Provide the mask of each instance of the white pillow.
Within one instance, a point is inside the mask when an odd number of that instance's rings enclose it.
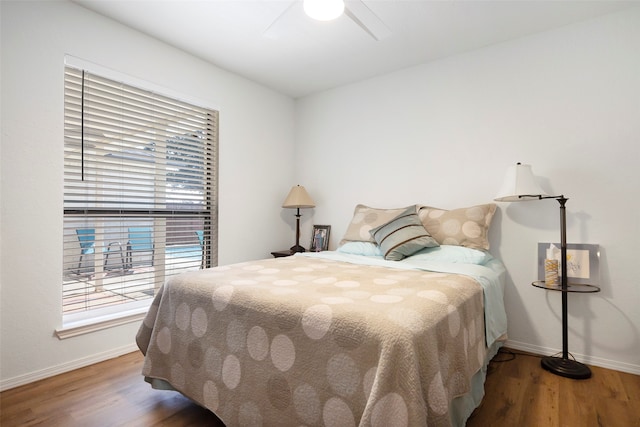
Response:
[[[488,252],[481,250],[469,248],[461,246],[447,245],[441,245],[441,246],[422,249],[406,259],[409,262],[413,260],[420,261],[431,261],[455,263],[462,263],[483,265],[484,264],[493,258]]]
[[[383,256],[382,252],[380,248],[377,244],[370,242],[366,242],[354,241],[352,242],[347,242],[337,248],[336,252],[366,256]]]

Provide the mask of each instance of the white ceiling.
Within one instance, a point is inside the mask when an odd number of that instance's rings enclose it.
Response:
[[[601,15],[640,5],[640,1],[499,0],[441,1],[411,0],[364,0],[365,5],[380,18],[390,31],[390,35],[377,42],[345,14],[332,22],[315,21],[305,16],[299,0],[73,0],[78,4],[147,34],[232,72],[265,85],[295,98],[485,46],[585,20]]]

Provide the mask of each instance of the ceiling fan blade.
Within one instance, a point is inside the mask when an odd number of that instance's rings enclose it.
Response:
[[[268,27],[264,30],[263,35],[269,38],[275,39],[279,38],[280,34],[276,29],[277,25],[283,18],[298,2],[298,0],[292,0],[290,4],[286,8],[283,12],[278,15]]]
[[[373,37],[377,42],[391,35],[391,31],[378,16],[365,5],[362,0],[347,0],[345,3],[345,14],[350,18],[365,31]]]

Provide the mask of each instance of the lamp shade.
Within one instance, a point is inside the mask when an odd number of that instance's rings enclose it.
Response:
[[[547,197],[547,194],[540,188],[535,179],[532,172],[531,166],[524,164],[518,163],[509,167],[505,176],[503,184],[498,194],[494,200],[504,202],[508,202],[530,200],[538,200],[542,197]]]
[[[281,207],[286,208],[311,208],[315,207],[315,202],[311,198],[304,187],[299,185],[297,185],[292,187]]]

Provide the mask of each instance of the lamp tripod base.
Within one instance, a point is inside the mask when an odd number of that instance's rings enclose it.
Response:
[[[291,247],[290,250],[292,254],[300,252],[306,252],[306,249],[300,245],[295,245]]]
[[[560,357],[543,357],[541,360],[541,365],[544,369],[557,375],[573,379],[587,379],[591,377],[591,371],[588,366],[574,360]]]

